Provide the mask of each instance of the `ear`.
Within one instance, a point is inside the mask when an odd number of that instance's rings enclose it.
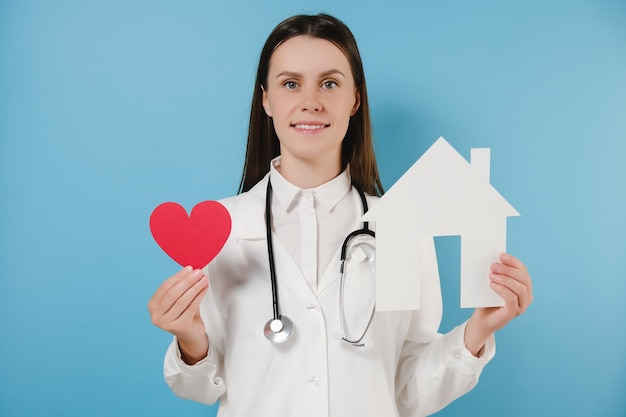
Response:
[[[352,109],[351,114],[351,116],[355,116],[354,115],[358,110],[360,106],[360,93],[356,87],[355,88],[355,102]]]
[[[261,85],[262,93],[262,104],[266,114],[268,117],[272,117],[271,111],[267,97],[267,93],[265,89]]]

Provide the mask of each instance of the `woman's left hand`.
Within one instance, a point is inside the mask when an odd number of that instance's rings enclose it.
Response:
[[[477,357],[487,340],[493,333],[506,325],[514,318],[525,312],[533,300],[531,279],[526,267],[521,261],[509,254],[501,254],[499,263],[491,264],[490,282],[491,288],[504,299],[505,305],[501,307],[476,308],[465,329],[465,344],[469,351]]]

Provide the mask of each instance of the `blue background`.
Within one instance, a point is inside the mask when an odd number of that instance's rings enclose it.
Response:
[[[161,281],[179,268],[153,242],[147,222],[152,209],[163,201],[177,201],[189,209],[197,202],[235,194],[240,177],[253,82],[259,52],[266,37],[279,20],[296,13],[329,12],[344,20],[356,35],[365,62],[380,169],[387,189],[441,134],[468,159],[470,147],[492,148],[492,183],[523,216],[508,220],[508,249],[526,262],[534,279],[536,300],[528,312],[498,333],[498,355],[483,373],[479,387],[441,412],[440,416],[626,416],[626,219],[626,4],[622,1],[396,1],[235,1],[0,1],[0,416],[211,416],[216,409],[175,398],[162,380],[162,358],[170,336],[151,325],[146,303]],[[440,238],[438,242],[446,308],[443,331],[464,320],[472,311],[458,309],[458,238]]]

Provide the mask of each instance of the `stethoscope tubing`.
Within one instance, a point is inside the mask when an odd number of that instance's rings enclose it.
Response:
[[[273,302],[273,320],[280,320],[280,313],[277,288],[275,267],[273,247],[271,210],[272,188],[271,183],[268,178],[268,184],[266,192],[266,206],[265,215],[266,231],[268,251],[269,265],[271,282],[271,286]]]
[[[273,245],[272,232],[271,206],[272,198],[272,187],[269,177],[266,192],[266,206],[265,215],[267,247],[270,275],[272,298],[273,318],[268,321],[264,327],[264,333],[266,338],[272,342],[277,343],[281,343],[290,338],[294,330],[293,324],[289,318],[281,315],[279,303]],[[345,239],[341,249],[340,268],[340,272],[342,279],[344,274],[344,266],[347,255],[347,251],[348,245],[352,238],[359,235],[366,234],[374,238],[376,233],[369,228],[369,222],[364,222],[361,229],[351,232]],[[368,205],[364,192],[358,187],[353,185],[359,194],[362,204],[364,213],[368,212]],[[348,340],[345,336],[341,339],[356,346],[363,346],[361,342],[365,334],[361,338],[355,341]],[[341,317],[341,326],[345,334],[345,320],[342,312]],[[369,326],[373,317],[373,310],[366,329],[370,327]],[[343,278],[342,283],[341,293],[343,293]]]

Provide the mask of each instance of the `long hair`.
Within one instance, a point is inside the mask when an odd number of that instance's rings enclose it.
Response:
[[[289,18],[278,24],[267,39],[260,56],[254,89],[251,110],[245,161],[239,192],[245,192],[252,188],[269,170],[270,161],[280,154],[280,145],[270,117],[266,115],[262,105],[263,89],[266,88],[270,59],[276,48],[289,39],[302,35],[328,40],[340,49],[349,61],[356,88],[360,96],[360,107],[350,119],[348,129],[342,143],[342,169],[349,166],[352,183],[360,187],[367,193],[373,195],[382,195],[384,191],[380,180],[373,147],[372,131],[366,85],[361,57],[354,36],[346,25],[336,18],[325,14],[316,15],[297,15]]]

